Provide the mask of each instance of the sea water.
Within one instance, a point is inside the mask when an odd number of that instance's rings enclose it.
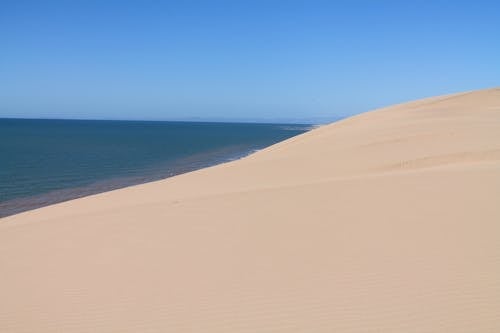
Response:
[[[61,120],[0,119],[0,217],[87,195],[160,179],[242,157],[250,153],[309,130],[311,125],[235,123],[140,121]]]

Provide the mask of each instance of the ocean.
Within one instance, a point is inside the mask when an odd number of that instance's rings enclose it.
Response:
[[[0,119],[0,217],[92,194],[161,179],[243,157],[255,151],[309,130],[311,125],[187,122],[151,121],[52,120],[26,119]]]

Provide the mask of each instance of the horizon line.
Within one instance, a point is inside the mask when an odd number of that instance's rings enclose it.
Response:
[[[255,124],[284,124],[307,125],[322,125],[337,121],[344,118],[339,116],[333,117],[327,121],[297,120],[287,120],[281,119],[271,120],[229,119],[206,119],[202,118],[198,119],[189,118],[183,119],[129,119],[103,118],[69,118],[35,117],[18,117],[0,116],[0,120],[10,119],[11,120],[55,120],[78,121],[112,121],[135,122],[180,122],[203,123],[212,123]]]

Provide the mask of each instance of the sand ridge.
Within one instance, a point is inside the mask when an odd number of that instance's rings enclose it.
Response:
[[[155,182],[95,195],[0,219],[0,332],[392,332],[496,332],[500,331],[500,124],[500,88],[495,88],[426,99],[379,109],[312,130],[240,160]]]

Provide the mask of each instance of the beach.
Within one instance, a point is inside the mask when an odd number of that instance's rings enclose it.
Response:
[[[429,98],[379,109],[323,126],[266,148],[242,159],[161,180],[76,199],[0,219],[0,332],[475,332],[500,332],[500,87]]]

